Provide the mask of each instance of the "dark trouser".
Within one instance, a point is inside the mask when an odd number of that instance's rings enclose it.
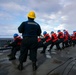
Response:
[[[43,51],[44,53],[46,50],[47,46],[52,44],[52,41],[51,40],[49,41],[44,44]]]
[[[18,50],[19,51],[20,50],[20,46],[14,46],[16,47],[12,47],[11,54],[11,58],[14,58]]]
[[[64,39],[63,38],[58,40],[60,45],[60,42],[62,44],[62,48],[64,48]]]
[[[75,46],[76,42],[76,40],[72,40],[73,46]]]
[[[68,44],[68,40],[64,42],[64,47],[68,47],[69,45]]]
[[[73,39],[69,38],[69,43],[70,47],[72,44],[72,40]]]
[[[68,38],[68,45],[71,46],[72,45],[72,41],[69,35]]]
[[[41,42],[38,42],[38,48],[46,46],[43,44],[43,41],[39,41]]]
[[[61,49],[59,45],[59,41],[58,40],[54,42],[53,41],[50,47],[50,51],[52,49],[55,44],[58,50]]]
[[[37,48],[38,42],[37,37],[24,37],[22,41],[20,52],[20,55],[19,60],[22,65],[24,61],[25,62],[27,58],[28,52],[29,49],[30,51],[30,59],[32,62],[36,62],[37,60]]]

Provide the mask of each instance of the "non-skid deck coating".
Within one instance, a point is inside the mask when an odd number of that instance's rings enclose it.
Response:
[[[6,50],[0,51],[0,75],[76,75],[76,59],[75,61],[76,55],[76,46],[74,47],[70,47],[66,48],[60,52],[53,53],[56,51],[54,50],[53,49],[51,54],[49,54],[47,50],[46,53],[47,54],[40,54],[40,52],[42,49],[43,48],[39,48],[38,51],[38,58],[37,56],[38,60],[37,65],[38,65],[38,69],[35,71],[32,70],[31,60],[30,62],[29,57],[28,55],[27,62],[24,63],[24,70],[23,71],[19,71],[17,68],[17,66],[19,62],[18,63],[19,51],[16,56],[18,58],[16,60],[10,61],[8,59],[7,55],[9,54],[10,50]],[[71,57],[74,57],[72,59],[68,59]],[[46,49],[48,50],[48,48]]]

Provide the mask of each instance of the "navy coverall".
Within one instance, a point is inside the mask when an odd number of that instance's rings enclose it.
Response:
[[[29,49],[30,51],[30,58],[32,62],[36,62],[37,60],[37,52],[38,38],[37,37],[41,35],[41,30],[40,25],[33,20],[31,19],[27,19],[29,20],[21,23],[21,24],[18,28],[19,33],[22,33],[23,38],[21,46],[19,60],[22,65],[24,61],[25,62],[27,58],[28,52]]]

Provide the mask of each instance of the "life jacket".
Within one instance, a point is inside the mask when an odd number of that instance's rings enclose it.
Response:
[[[58,34],[55,33],[51,34],[52,38],[52,42],[56,42],[58,39],[57,35]]]
[[[75,35],[76,37],[76,33],[75,31]]]
[[[64,36],[63,32],[58,32],[58,38],[60,39],[64,38]]]
[[[68,41],[68,35],[66,34],[64,34],[64,42],[67,41]]]
[[[75,40],[75,37],[74,36],[70,36],[71,40]]]
[[[65,31],[67,36],[69,37],[70,36],[68,32],[69,31]]]
[[[46,42],[48,42],[52,39],[51,38],[49,34],[45,34],[44,37],[44,38],[48,37],[46,40]]]
[[[19,36],[18,36],[14,38],[14,41],[17,41],[17,45],[21,45],[22,38]]]
[[[73,33],[75,39],[76,41],[76,32]]]

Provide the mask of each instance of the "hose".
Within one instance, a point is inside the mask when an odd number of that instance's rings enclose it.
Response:
[[[47,75],[48,75],[56,69],[60,67],[70,60],[74,58],[72,57],[71,57],[68,59],[63,63],[56,67],[46,74]]]
[[[70,61],[66,66],[63,71],[61,75],[63,75],[66,69],[69,65],[71,62],[75,61],[75,59],[74,59]]]
[[[70,69],[67,74],[68,75],[69,75],[69,74],[73,68],[76,62],[75,62]],[[76,60],[75,59],[75,61],[76,61]]]

